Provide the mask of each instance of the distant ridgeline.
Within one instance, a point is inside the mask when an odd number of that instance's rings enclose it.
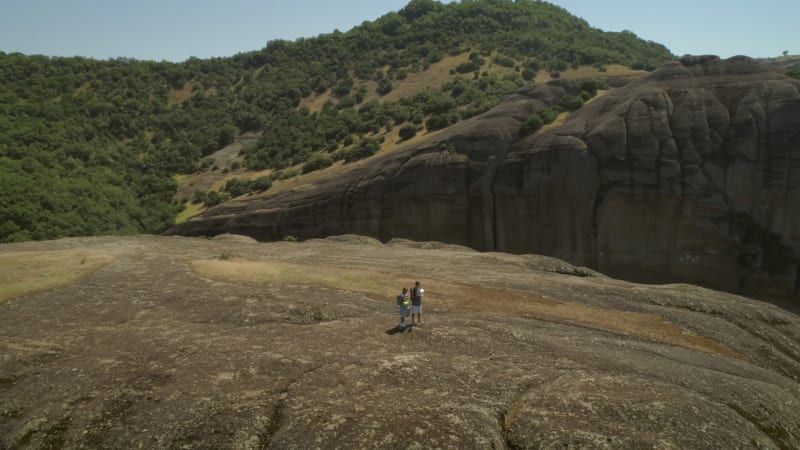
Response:
[[[381,147],[383,136],[398,126],[403,137],[413,136],[418,130],[443,128],[492,108],[508,93],[530,83],[540,69],[556,77],[561,70],[587,64],[602,69],[610,63],[650,70],[673,56],[664,46],[641,40],[631,32],[611,33],[591,28],[586,22],[553,5],[544,2],[499,0],[467,1],[445,5],[431,0],[412,0],[406,7],[343,33],[339,31],[293,42],[272,41],[262,50],[206,60],[192,58],[182,63],[140,61],[122,58],[104,61],[82,58],[57,58],[0,53],[0,242],[49,239],[67,236],[160,232],[173,223],[184,199],[177,197],[175,175],[211,169],[202,159],[237,140],[242,132],[263,132],[262,139],[244,152],[242,166],[251,170],[280,169],[307,162],[306,172],[342,160],[348,162],[370,156]],[[451,80],[438,89],[421,88],[400,95],[392,88],[407,77],[424,75],[432,65],[457,56],[463,60],[450,73]],[[325,98],[318,108],[310,108],[302,103],[303,99]]]

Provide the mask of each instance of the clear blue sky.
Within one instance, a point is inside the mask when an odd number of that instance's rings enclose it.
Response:
[[[236,53],[262,49],[269,40],[311,37],[337,29],[346,31],[366,20],[373,20],[388,12],[401,9],[409,0],[349,0],[340,2],[327,0],[0,0],[0,51],[55,56],[85,56],[100,59],[119,57],[153,60],[183,61],[189,57],[231,56]],[[716,54],[724,58],[740,54],[757,57],[778,56],[785,49],[791,54],[800,54],[800,0],[674,0],[668,1],[638,0],[552,0],[555,4],[588,21],[591,26],[608,31],[630,30],[643,38],[664,44],[675,54]]]

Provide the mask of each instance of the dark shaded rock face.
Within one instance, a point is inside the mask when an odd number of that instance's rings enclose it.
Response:
[[[169,232],[189,235],[235,233],[270,241],[290,234],[303,238],[348,233],[366,234],[384,240],[395,237],[463,244],[477,249],[550,255],[615,276],[645,282],[685,281],[730,291],[762,295],[799,295],[800,273],[800,83],[742,56],[725,60],[704,55],[671,62],[646,77],[611,92],[570,115],[566,122],[521,139],[518,132],[521,123],[537,110],[556,103],[561,96],[577,94],[577,84],[567,81],[538,86],[514,94],[492,111],[462,123],[424,143],[373,159],[342,176],[319,183],[312,188],[238,200],[219,206]]]

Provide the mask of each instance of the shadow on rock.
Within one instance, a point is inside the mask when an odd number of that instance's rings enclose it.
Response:
[[[404,325],[398,325],[393,328],[386,331],[387,336],[388,335],[393,335],[399,333],[408,332],[412,331],[415,326],[414,324],[406,324]]]

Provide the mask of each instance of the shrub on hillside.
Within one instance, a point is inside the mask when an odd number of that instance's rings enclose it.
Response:
[[[194,193],[192,200],[193,203],[205,203],[207,199],[207,192],[205,191],[199,190]]]
[[[595,96],[597,94],[597,90],[599,89],[602,82],[598,82],[597,80],[587,80],[582,83],[581,88],[580,86],[581,91],[585,91],[589,93],[591,97]]]
[[[543,124],[549,124],[553,122],[557,118],[559,111],[555,109],[548,108],[544,108],[544,109],[537,111],[537,116],[542,120]]]
[[[287,179],[292,178],[298,175],[300,173],[295,169],[287,169],[283,170],[279,170],[273,173],[272,174],[272,178],[276,180],[283,180]]]
[[[521,74],[524,80],[529,81],[533,80],[536,76],[538,72],[527,67],[523,69]]]
[[[584,103],[580,96],[574,96],[564,95],[559,101],[559,105],[563,108],[568,111],[573,111],[579,109]]]
[[[232,197],[236,197],[247,194],[267,190],[272,186],[272,180],[268,175],[263,177],[260,177],[254,180],[243,180],[235,178],[227,181],[223,189],[227,193]]]
[[[445,128],[458,122],[460,118],[460,116],[456,111],[452,111],[447,113],[435,115],[428,119],[425,123],[425,127],[430,131],[432,131]]]
[[[519,136],[527,136],[534,133],[540,129],[544,124],[541,118],[537,115],[533,115],[523,123],[519,130]]]
[[[418,130],[416,126],[409,124],[407,124],[400,128],[399,133],[399,137],[403,140],[407,140],[412,138],[416,136]]]
[[[350,95],[346,95],[342,97],[341,98],[337,106],[340,109],[345,109],[354,107],[357,103],[356,99]]]
[[[456,72],[461,73],[468,73],[478,71],[481,67],[475,62],[471,61],[467,61],[458,65],[456,68]]]
[[[208,191],[206,199],[204,203],[208,207],[212,207],[222,202],[224,198],[218,191]]]
[[[387,94],[392,91],[392,83],[390,79],[386,78],[381,78],[378,82],[378,86],[376,90],[377,93],[382,96]]]
[[[494,63],[495,63],[501,66],[509,68],[513,68],[514,67],[516,63],[513,58],[500,54],[499,54],[493,58]]]
[[[215,164],[215,160],[213,158],[207,157],[203,158],[200,162],[199,169],[201,171],[206,171],[210,169]]]
[[[302,167],[302,173],[305,174],[314,171],[329,167],[333,164],[333,160],[330,156],[320,153],[316,153],[310,157]]]
[[[800,79],[800,65],[791,68],[787,71],[787,75],[791,77],[796,79]]]
[[[259,192],[264,191],[270,189],[272,185],[272,181],[271,177],[267,176],[262,176],[250,182],[251,190],[253,192]]]
[[[365,138],[360,140],[356,146],[343,152],[343,159],[348,163],[369,157],[375,154],[380,148],[380,141],[376,139]]]

